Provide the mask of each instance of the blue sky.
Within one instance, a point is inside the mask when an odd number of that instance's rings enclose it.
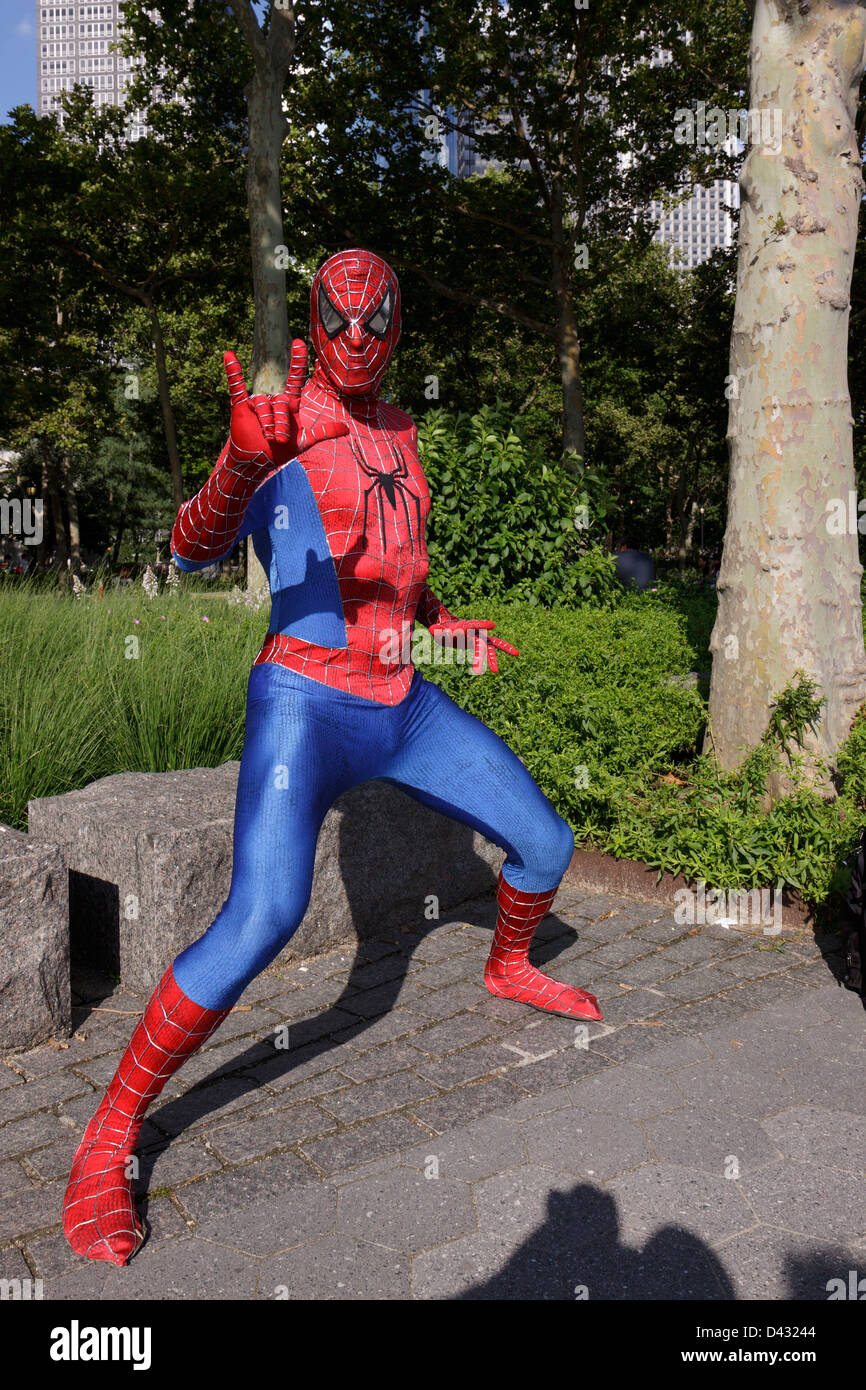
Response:
[[[33,0],[0,0],[0,32],[5,36],[0,48],[0,120],[7,121],[8,111],[14,106],[26,103],[36,107],[36,26],[35,22],[36,6]]]

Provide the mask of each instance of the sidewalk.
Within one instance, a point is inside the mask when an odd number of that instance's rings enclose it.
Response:
[[[357,959],[339,952],[257,978],[209,1046],[173,1077],[143,1126],[140,1181],[150,1238],[127,1269],[82,1260],[68,1249],[60,1231],[61,1204],[74,1148],[120,1057],[145,999],[80,976],[73,1038],[0,1061],[0,1279],[42,1279],[45,1299],[372,1299],[827,1299],[827,1280],[866,1274],[866,1015],[858,997],[840,988],[812,935],[680,926],[660,906],[565,890],[539,933],[532,960],[558,977],[592,990],[603,1004],[604,1024],[580,1025],[489,996],[481,979],[494,919],[493,898],[472,902],[442,919],[366,942]]]

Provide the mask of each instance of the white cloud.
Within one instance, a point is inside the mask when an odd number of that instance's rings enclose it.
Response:
[[[15,33],[21,37],[28,37],[33,34],[34,30],[32,25],[28,19],[21,19],[15,27]]]

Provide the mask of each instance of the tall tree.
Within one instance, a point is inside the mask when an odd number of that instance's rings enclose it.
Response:
[[[855,121],[866,39],[866,12],[851,0],[756,0],[750,58],[750,111],[780,114],[782,134],[778,145],[754,135],[740,179],[742,197],[735,316],[731,340],[730,467],[727,528],[718,586],[719,608],[711,645],[714,655],[707,745],[725,768],[735,767],[763,735],[772,701],[801,669],[816,682],[827,704],[806,748],[831,762],[866,694],[857,533],[851,407],[847,383],[849,296],[863,182]],[[781,772],[769,790],[777,795],[787,784]]]

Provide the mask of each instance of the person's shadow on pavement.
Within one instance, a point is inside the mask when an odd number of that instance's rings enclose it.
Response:
[[[617,1205],[613,1195],[589,1183],[578,1183],[572,1190],[549,1193],[545,1222],[530,1234],[496,1274],[456,1296],[461,1300],[501,1301],[668,1300],[729,1301],[736,1297],[726,1270],[714,1252],[692,1233],[674,1225],[665,1225],[638,1248],[621,1243]]]

